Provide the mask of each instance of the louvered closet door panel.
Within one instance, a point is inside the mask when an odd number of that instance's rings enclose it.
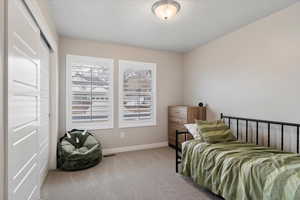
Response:
[[[41,57],[40,55],[41,60],[40,71],[40,92],[41,90],[40,97],[40,123],[39,146],[39,168],[40,186],[41,186],[47,174],[48,170],[49,148],[49,63],[50,61],[49,56],[50,52],[48,47],[44,41],[42,41],[41,51]]]
[[[38,164],[39,140],[38,136],[40,132],[39,125],[39,114],[40,107],[39,103],[40,93],[40,85],[39,76],[40,60],[39,56],[40,48],[40,32],[38,28],[28,12],[22,0],[10,0],[8,3],[8,147],[7,151],[8,163],[8,200],[35,200],[39,199],[38,168]]]

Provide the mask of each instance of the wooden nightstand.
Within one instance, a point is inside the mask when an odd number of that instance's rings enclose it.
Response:
[[[187,106],[183,105],[178,105],[174,106],[169,106],[168,109],[168,140],[169,146],[174,147],[175,147],[176,131],[177,130],[181,131],[185,131],[186,130],[184,126],[184,124],[190,123],[194,123],[195,119],[202,120],[206,120],[206,107]],[[183,141],[183,137],[179,138],[179,141]]]

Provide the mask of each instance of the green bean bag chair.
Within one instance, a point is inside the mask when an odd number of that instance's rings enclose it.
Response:
[[[57,164],[59,169],[70,171],[85,169],[97,165],[102,159],[102,150],[101,143],[95,139],[95,137],[90,133],[86,131],[82,130],[73,129],[67,133],[62,137],[58,143],[57,157],[58,161]]]

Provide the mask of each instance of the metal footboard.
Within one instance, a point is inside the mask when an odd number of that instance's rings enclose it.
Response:
[[[182,151],[181,146],[179,143],[179,137],[180,135],[184,135],[184,141],[187,141],[187,138],[188,134],[191,134],[187,131],[180,131],[176,130],[176,142],[175,146],[176,154],[176,173],[178,173],[179,165],[181,163],[182,159],[182,154],[181,156]]]

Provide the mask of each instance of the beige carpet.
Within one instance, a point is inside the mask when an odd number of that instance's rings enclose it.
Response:
[[[175,165],[174,150],[169,148],[156,149],[141,151],[122,153],[116,155],[116,156],[104,158],[104,161],[97,166],[86,170],[74,172],[68,172],[54,171],[50,172],[42,189],[42,199],[45,200],[200,200],[221,199],[211,193],[194,185],[191,181],[175,173]]]

